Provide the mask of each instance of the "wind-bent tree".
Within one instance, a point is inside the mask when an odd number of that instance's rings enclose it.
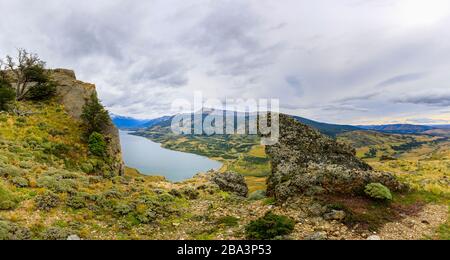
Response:
[[[19,49],[18,54],[16,59],[8,55],[5,61],[5,68],[13,74],[13,86],[16,91],[16,98],[18,101],[26,99],[39,100],[47,98],[53,95],[56,90],[56,86],[50,79],[48,71],[45,68],[45,62],[40,59],[37,54],[29,53],[23,49]]]
[[[100,102],[96,94],[92,94],[90,98],[83,107],[81,118],[86,126],[87,132],[87,136],[90,136],[93,132],[102,133],[105,129],[109,122],[109,115],[107,110],[103,106]]]

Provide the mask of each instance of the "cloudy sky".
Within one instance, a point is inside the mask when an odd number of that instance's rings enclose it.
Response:
[[[280,98],[282,111],[328,122],[355,124],[384,123],[401,123],[437,124],[450,123],[450,0],[180,0],[39,0],[0,0],[1,19],[0,28],[0,56],[15,53],[15,48],[25,48],[40,55],[50,66],[75,69],[78,79],[96,84],[102,101],[112,113],[143,118],[150,118],[168,114],[172,101],[177,98],[192,99],[194,90],[202,91],[207,98]]]

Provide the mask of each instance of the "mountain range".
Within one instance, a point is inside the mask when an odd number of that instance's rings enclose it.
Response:
[[[425,125],[403,124],[370,125],[355,125],[357,126],[335,124],[320,122],[297,116],[290,116],[299,122],[318,130],[323,134],[333,137],[335,137],[340,134],[356,131],[372,131],[393,134],[424,134],[433,135],[437,133],[441,134],[443,130],[445,133],[450,129],[450,125]],[[169,126],[174,116],[166,116],[154,119],[139,119],[116,115],[111,115],[114,123],[119,129],[140,129],[151,128],[155,126]],[[204,118],[212,112],[203,112],[203,118]],[[237,117],[246,115],[242,113],[237,113]]]
[[[130,117],[121,116],[115,115],[111,115],[114,123],[119,129],[138,129],[151,128],[155,126],[169,126],[174,116],[166,116],[154,119],[138,119]],[[296,116],[291,116],[296,120],[302,123],[312,127],[318,130],[322,133],[329,136],[335,137],[339,134],[347,132],[362,130],[364,130],[355,126],[345,125],[331,124],[327,123],[319,122],[305,118]],[[210,114],[210,112],[203,112],[203,118]],[[244,116],[246,114],[241,113],[237,113],[237,117]]]

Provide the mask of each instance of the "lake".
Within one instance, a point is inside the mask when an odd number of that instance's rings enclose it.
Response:
[[[120,131],[120,139],[122,148],[123,158],[126,166],[134,168],[138,170],[143,174],[148,175],[152,175],[165,176],[168,180],[176,182],[188,179],[200,172],[206,172],[212,169],[219,169],[222,165],[221,163],[202,156],[193,154],[169,150],[161,147],[161,145],[143,137],[132,135],[127,131]]]

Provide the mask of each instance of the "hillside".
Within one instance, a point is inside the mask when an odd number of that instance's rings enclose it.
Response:
[[[338,139],[343,142],[353,145],[357,150],[358,157],[362,158],[375,168],[380,170],[393,172],[399,174],[402,179],[406,179],[415,187],[420,190],[425,190],[439,195],[450,196],[449,182],[450,164],[450,140],[448,137],[419,135],[409,135],[387,134],[363,131],[340,135]]]
[[[129,168],[123,176],[110,176],[91,173],[92,167],[99,162],[88,154],[88,147],[83,139],[80,124],[65,112],[64,107],[56,102],[38,104],[25,102],[18,104],[19,108],[32,112],[26,117],[2,113],[0,121],[1,144],[0,149],[0,239],[44,239],[49,240],[70,239],[115,239],[119,240],[140,239],[248,239],[247,227],[253,221],[262,218],[269,212],[292,219],[296,228],[284,239],[366,239],[376,230],[381,237],[411,238],[411,232],[407,237],[384,230],[384,225],[394,224],[398,228],[409,230],[407,222],[416,221],[417,204],[399,207],[406,200],[410,200],[414,197],[396,198],[391,207],[373,207],[376,203],[359,197],[357,207],[351,203],[355,198],[349,200],[303,196],[291,198],[288,206],[284,206],[263,195],[250,194],[248,198],[236,195],[232,189],[222,190],[213,180],[214,173],[202,174],[181,183],[170,183],[159,177],[144,176]],[[429,225],[416,227],[412,238],[422,239],[424,235],[440,238],[434,232],[446,217],[446,209],[439,206],[419,206],[421,217],[427,219]],[[251,156],[261,156],[260,148],[250,150]],[[334,211],[346,207],[343,219]],[[378,214],[379,218],[369,220],[366,214]],[[65,132],[55,132],[54,129],[61,129]],[[365,209],[369,213],[360,213]]]
[[[426,204],[422,193],[402,193],[398,188],[402,186],[392,174],[372,172],[371,166],[356,158],[354,150],[287,116],[282,116],[282,138],[280,146],[269,148],[258,145],[258,137],[239,136],[189,137],[182,139],[171,136],[167,125],[161,124],[138,133],[158,140],[170,148],[183,150],[220,158],[231,163],[220,172],[211,172],[200,174],[191,179],[178,183],[167,182],[163,177],[144,176],[134,169],[122,170],[116,129],[110,125],[104,132],[111,156],[96,155],[85,135],[88,125],[83,124],[82,115],[90,95],[95,94],[95,86],[77,81],[72,71],[56,70],[51,72],[57,84],[58,92],[54,98],[44,101],[18,101],[13,104],[14,109],[0,113],[0,239],[17,240],[39,239],[50,240],[81,239],[101,240],[105,239],[126,240],[149,239],[257,239],[265,234],[264,229],[248,230],[270,216],[290,225],[289,232],[270,231],[281,236],[270,235],[269,239],[366,239],[376,232],[382,238],[412,239],[445,238],[448,206],[442,204],[442,197],[425,197],[438,204]],[[384,204],[356,192],[369,181],[378,181],[390,187],[394,195],[391,203]],[[268,193],[263,192],[265,176],[270,178]],[[440,156],[449,150],[444,146],[435,153]],[[410,222],[419,223],[425,219],[428,224],[417,224],[411,227]],[[229,171],[242,172],[246,178]],[[302,176],[297,169],[308,170]],[[288,203],[281,203],[280,199],[287,199]],[[414,185],[416,181],[404,178]],[[304,180],[301,176],[313,177]]]
[[[329,124],[320,122],[319,122],[304,118],[295,116],[292,117],[297,120],[299,122],[309,126],[320,131],[321,133],[332,137],[336,137],[338,135],[343,133],[357,131],[361,130],[362,129],[354,126],[346,125]]]
[[[390,125],[382,125],[360,126],[357,127],[367,130],[389,133],[406,134],[419,134],[427,131],[436,129],[435,127],[423,125],[400,124],[399,124],[394,124]]]

